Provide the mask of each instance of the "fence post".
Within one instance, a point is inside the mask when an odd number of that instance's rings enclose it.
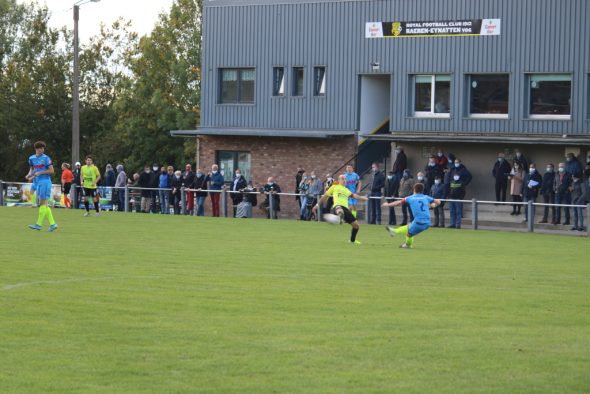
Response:
[[[587,235],[590,236],[590,202],[586,207],[586,223]]]
[[[533,233],[534,229],[534,224],[533,205],[533,200],[528,200],[526,210],[527,208],[527,217],[528,231]]]
[[[4,206],[4,183],[1,179],[0,182],[0,206]]]
[[[78,209],[79,208],[78,199],[78,192],[77,185],[74,183],[71,190],[73,207],[74,209]]]
[[[129,212],[129,189],[128,185],[125,185],[124,194],[124,208],[123,206],[124,212]]]
[[[268,192],[269,202],[269,208],[268,206],[269,212],[269,219],[273,219],[274,198],[271,190]]]
[[[365,223],[368,224],[370,223],[370,219],[369,214],[370,216],[369,206],[371,198],[370,193],[369,196],[365,202]],[[358,216],[358,211],[357,214]]]
[[[478,203],[476,199],[474,197],[472,200],[472,222],[473,228],[474,230],[478,230]]]
[[[185,208],[186,203],[185,186],[181,187],[181,214],[184,215],[186,211],[186,206]]]
[[[227,196],[227,192],[226,189],[223,189],[221,192],[221,201],[223,208],[223,213],[224,217],[228,218]]]
[[[315,197],[316,203],[318,207],[316,217],[316,219],[318,222],[321,221],[321,210],[322,208],[320,204],[319,203],[320,199],[320,195],[315,195]]]

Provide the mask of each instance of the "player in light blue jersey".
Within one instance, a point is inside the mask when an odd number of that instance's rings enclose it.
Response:
[[[402,248],[412,248],[414,236],[428,229],[431,224],[429,208],[434,208],[441,204],[440,200],[431,197],[423,194],[424,186],[422,183],[415,184],[413,189],[414,193],[409,197],[389,203],[384,203],[382,207],[394,207],[404,204],[408,204],[414,216],[414,220],[408,225],[401,226],[395,229],[389,226],[386,226],[386,230],[393,236],[397,234],[406,234],[405,243],[399,246]]]
[[[347,165],[345,175],[346,179],[346,183],[345,187],[351,191],[352,193],[356,193],[360,192],[361,188],[361,181],[359,176],[353,169],[352,165]],[[352,214],[356,219],[357,214],[357,210],[356,208],[357,204],[357,200],[351,197],[349,200],[349,207]]]
[[[46,216],[50,225],[48,231],[51,232],[55,231],[58,227],[53,217],[51,209],[48,205],[51,194],[52,185],[51,180],[51,176],[54,172],[52,161],[50,157],[44,154],[46,144],[40,140],[34,143],[35,154],[30,156],[28,161],[30,169],[25,179],[34,183],[39,207],[38,219],[36,224],[29,225],[29,229],[40,230]]]

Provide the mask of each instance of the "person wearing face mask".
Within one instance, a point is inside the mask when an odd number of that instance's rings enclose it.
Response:
[[[442,149],[440,147],[437,151],[435,159],[436,166],[440,169],[438,170],[442,172],[447,168],[449,161],[449,160],[445,155]]]
[[[306,172],[304,172],[301,177],[301,181],[297,190],[298,195],[299,193],[299,198],[300,206],[299,204],[300,211],[300,215],[299,220],[304,220],[304,218],[307,202],[307,192],[309,188],[310,184],[310,179]]]
[[[517,203],[513,205],[513,209],[510,215],[520,215],[522,205],[518,203],[522,202],[523,190],[523,185],[525,173],[523,167],[522,169],[519,163],[515,162],[511,171],[509,177],[511,184],[510,191],[513,202]]]
[[[587,204],[584,197],[584,190],[585,186],[580,176],[573,176],[572,180],[572,184],[570,188],[571,192],[572,200],[572,205],[578,206]],[[570,231],[584,231],[584,208],[573,207],[574,224]]]
[[[115,183],[115,187],[117,191],[118,201],[118,211],[122,212],[125,211],[125,191],[124,189],[127,183],[127,176],[124,170],[124,167],[121,163],[116,166],[117,173],[117,177]]]
[[[159,183],[159,179],[160,175],[159,166],[157,163],[153,163],[152,170],[150,174],[150,188],[155,189],[150,191],[151,195],[150,197],[151,201],[150,212],[155,214],[157,211],[157,206],[159,195],[159,191],[157,190]],[[160,204],[161,206],[161,201]]]
[[[83,192],[82,194],[81,183],[81,164],[80,162],[76,162],[74,168],[72,172],[74,177],[73,182],[73,188],[76,189],[75,198],[76,196],[75,201],[72,201],[75,209],[78,209],[81,199]]]
[[[391,170],[387,176],[385,187],[385,201],[388,203],[394,202],[397,195],[398,191],[399,183],[394,181],[395,174]],[[388,223],[390,226],[397,225],[397,222],[395,212],[395,207],[389,205],[389,218]]]
[[[394,181],[399,183],[401,180],[403,175],[403,171],[407,169],[407,157],[402,146],[397,146],[395,150],[396,156],[392,169],[395,176]]]
[[[531,201],[535,203],[542,185],[542,177],[536,169],[536,165],[533,163],[529,163],[529,172],[525,175],[523,183],[523,194],[524,202],[527,203]],[[535,214],[535,207],[533,204],[530,213],[528,209],[528,205],[524,205],[525,213],[524,223],[530,219],[534,218]]]
[[[575,154],[570,152],[566,155],[565,172],[573,177],[574,176],[581,177],[583,172],[583,170],[582,166],[580,162],[575,155]]]
[[[505,160],[505,156],[503,152],[500,152],[495,163],[493,167],[492,173],[495,180],[495,185],[496,201],[500,201],[505,202],[506,198],[508,179],[511,169],[510,164]]]
[[[160,206],[160,214],[170,214],[169,207],[169,196],[170,180],[171,176],[165,166],[162,166],[160,171],[158,187],[159,188],[158,193],[159,200]]]
[[[170,192],[170,203],[173,207],[173,211],[175,215],[180,214],[181,210],[181,196],[183,184],[182,172],[179,170],[177,170],[171,179],[170,184],[171,191]]]
[[[274,181],[274,177],[269,177],[266,183],[262,189],[262,191],[265,195],[265,201],[260,205],[260,209],[267,213],[267,218],[272,219],[278,219],[278,213],[280,210],[280,198],[279,193],[281,193],[281,189],[279,185]],[[272,210],[270,202],[272,198]]]
[[[555,204],[555,193],[553,188],[555,177],[554,165],[550,162],[546,167],[546,171],[543,176],[541,189],[540,192],[543,198],[543,203],[548,204]],[[555,206],[544,206],[544,211],[542,220],[538,223],[548,223],[549,210],[551,212],[551,223],[555,224],[556,219]]]
[[[191,189],[194,182],[195,175],[192,169],[191,164],[186,164],[185,171],[182,175],[182,180],[184,189],[190,189],[186,193],[186,209],[185,214],[192,215],[194,211],[194,203],[195,197],[194,193]]]
[[[468,169],[464,166],[459,158],[455,158],[454,167],[448,172],[449,180],[447,191],[450,199],[459,200],[463,200],[466,194],[466,188],[472,179],[472,176]],[[463,214],[463,202],[450,202],[450,219],[451,223],[449,228],[461,229],[461,222]]]
[[[224,186],[225,181],[223,175],[219,172],[219,168],[217,164],[213,164],[211,168],[211,172],[207,175],[207,181],[209,185],[210,190],[213,190],[209,193],[211,201],[212,209],[212,217],[220,217],[220,207],[219,203],[221,194],[220,192]]]
[[[323,194],[325,194],[333,184],[334,183],[334,179],[330,173],[326,174],[326,179],[323,184]],[[326,207],[327,211],[330,211],[333,205],[333,199],[334,198],[330,197],[326,199]]]
[[[297,167],[297,172],[295,176],[295,186],[294,193],[296,194],[295,199],[295,200],[299,202],[300,201],[299,186],[301,183],[305,170],[301,167]]]
[[[438,176],[434,178],[434,182],[430,190],[430,196],[438,200],[444,199],[445,195],[445,186],[442,181],[442,177]],[[442,201],[438,206],[434,208],[434,223],[433,227],[440,227],[445,228],[444,202]]]
[[[252,218],[252,208],[257,205],[257,194],[256,196],[257,189],[253,185],[252,181],[248,181],[247,186],[240,191],[243,193],[243,197],[242,201],[238,204],[236,212],[236,218]]]
[[[151,174],[150,176],[151,171],[149,166],[145,166],[144,170],[139,177],[138,186],[143,189],[141,191],[141,202],[140,209],[142,213],[149,213],[151,206],[151,190],[148,189],[151,187]]]
[[[430,189],[434,182],[434,180],[437,176],[442,177],[443,175],[443,169],[436,164],[436,158],[434,155],[430,155],[428,162],[424,168],[423,172],[425,177],[424,182],[426,194],[430,192]]]
[[[570,190],[572,175],[566,173],[565,168],[565,163],[561,162],[558,166],[558,171],[555,176],[554,182],[555,202],[556,204],[569,205],[571,204],[571,194]],[[555,221],[554,225],[561,224],[561,217],[562,209],[564,212],[564,225],[570,225],[570,212],[568,207],[557,206],[556,208]]]
[[[196,190],[195,194],[196,200],[196,216],[205,216],[205,201],[207,196],[207,192],[201,190],[208,190],[207,180],[207,176],[203,172],[201,168],[197,168],[194,179],[193,187],[192,188]]]
[[[322,181],[319,180],[314,171],[312,171],[310,175],[309,186],[306,193],[306,206],[303,219],[306,220],[312,220],[314,215],[313,216],[312,208],[317,204],[318,198],[322,193],[323,189]]]
[[[529,168],[529,164],[527,159],[524,155],[519,149],[515,149],[515,155],[513,159],[513,164],[518,163],[520,168],[526,172],[527,172]]]
[[[369,224],[381,224],[381,203],[382,191],[385,185],[385,177],[383,173],[379,170],[379,165],[376,161],[372,165],[371,181],[370,186],[370,198],[368,202],[369,210]]]
[[[232,201],[233,207],[233,217],[236,217],[236,213],[238,204],[243,200],[243,196],[241,190],[247,186],[247,182],[245,178],[242,174],[239,168],[235,170],[235,174],[234,178],[232,182],[231,189],[230,197]]]
[[[413,192],[413,187],[416,182],[408,169],[405,169],[402,174],[402,178],[399,185],[399,197],[402,198],[409,197]],[[407,204],[402,204],[402,221],[401,226],[407,225],[408,221],[408,214],[410,218],[409,221],[413,221],[414,217],[412,211]]]

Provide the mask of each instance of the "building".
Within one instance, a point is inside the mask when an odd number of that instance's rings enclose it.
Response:
[[[197,130],[172,131],[177,136],[198,136],[198,159],[202,166],[218,161],[228,176],[237,165],[258,183],[264,183],[268,175],[275,175],[285,191],[293,191],[296,166],[323,173],[339,171],[346,162],[355,161],[360,172],[370,168],[371,161],[385,162],[389,170],[396,145],[403,145],[413,172],[423,168],[429,155],[438,147],[461,158],[475,176],[467,195],[490,200],[494,194],[491,172],[498,151],[506,152],[508,159],[518,147],[542,169],[546,163],[563,161],[566,152],[575,152],[584,165],[590,145],[590,25],[586,20],[590,12],[588,0],[363,0],[204,0],[201,123]]]

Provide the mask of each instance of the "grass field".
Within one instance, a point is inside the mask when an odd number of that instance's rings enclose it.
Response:
[[[0,393],[182,393],[189,392],[294,393],[393,392],[440,393],[590,392],[590,242],[588,238],[461,230],[432,229],[416,238],[414,250],[399,250],[400,239],[391,239],[381,226],[361,226],[360,245],[348,245],[349,227],[296,221],[241,220],[112,213],[83,219],[81,212],[55,210],[60,229],[55,233],[35,232],[25,227],[36,219],[36,209],[0,207]]]

